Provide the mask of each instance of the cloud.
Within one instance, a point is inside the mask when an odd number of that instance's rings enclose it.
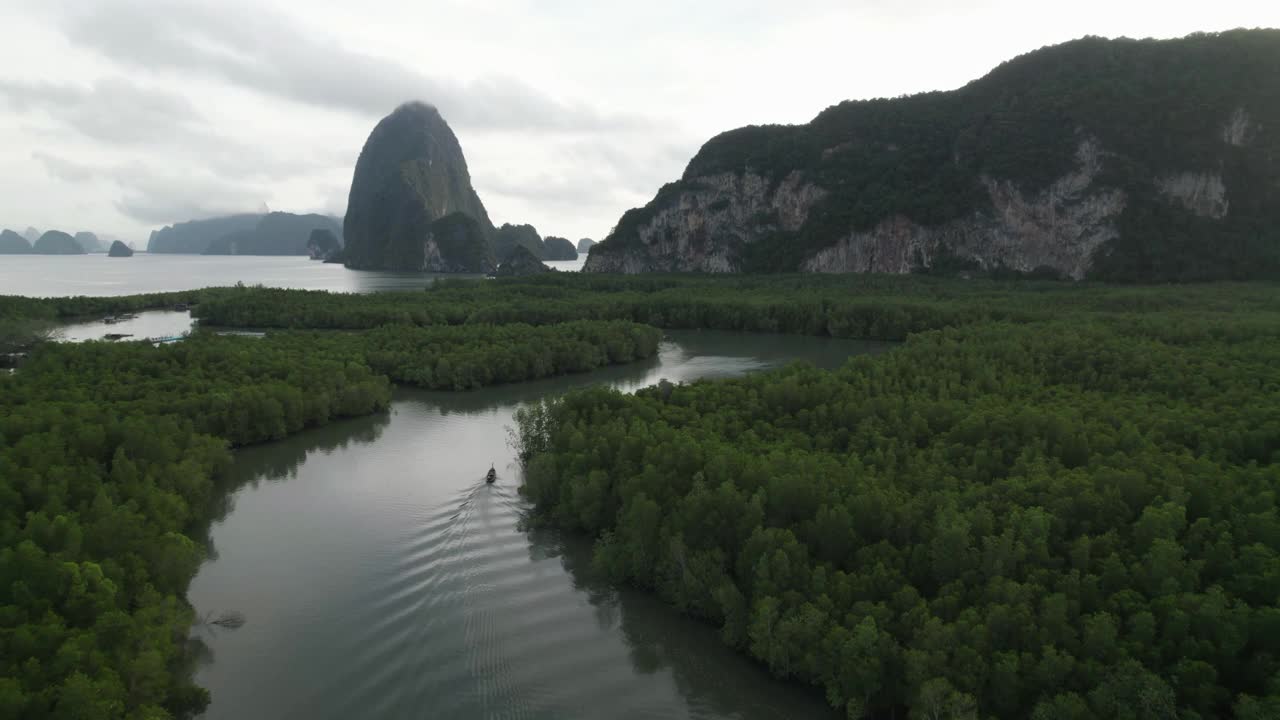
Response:
[[[261,206],[266,195],[265,189],[245,182],[239,178],[225,178],[201,169],[184,172],[149,167],[138,163],[110,166],[93,166],[50,153],[38,151],[31,154],[53,178],[71,183],[103,182],[119,188],[120,196],[114,206],[119,212],[142,223],[165,224],[190,219],[197,219],[233,213],[254,211]]]
[[[122,185],[123,194],[115,206],[121,213],[144,223],[167,224],[182,220],[198,219],[245,212],[256,212],[263,204],[265,190],[240,183],[224,181],[214,176],[202,175],[159,173],[144,168],[118,170],[115,179]]]
[[[102,174],[102,170],[98,168],[68,160],[64,158],[38,151],[32,153],[32,158],[41,163],[52,177],[61,180],[74,183],[81,183],[86,182]]]
[[[452,124],[479,130],[562,131],[594,131],[643,126],[650,122],[634,115],[610,117],[583,103],[561,101],[515,78],[488,77],[466,82],[423,74],[391,60],[343,48],[337,41],[299,28],[293,20],[261,7],[225,2],[180,2],[173,0],[116,0],[85,5],[77,1],[63,21],[66,34],[75,45],[95,50],[109,59],[144,69],[200,73],[273,96],[315,106],[381,116],[405,101],[417,99],[435,104]]]
[[[0,78],[0,96],[19,112],[44,111],[89,137],[105,142],[127,144],[148,143],[182,133],[199,120],[199,115],[185,97],[171,92],[140,85],[122,78],[104,78],[87,85],[61,84],[42,82],[24,82]]]

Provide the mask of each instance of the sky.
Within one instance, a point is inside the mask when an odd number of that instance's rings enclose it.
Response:
[[[1273,0],[1079,0],[1049,3],[1038,0],[631,0],[304,0],[0,0],[0,227],[97,231],[144,245],[151,229],[182,220],[263,209],[343,215],[356,158],[373,125],[405,100],[436,104],[461,141],[475,187],[495,223],[533,223],[543,235],[603,238],[625,210],[645,204],[663,183],[676,179],[702,143],[719,132],[749,124],[802,123],[837,101],[957,88],[1017,54],[1083,36],[1172,37],[1242,27],[1280,27],[1280,3]]]

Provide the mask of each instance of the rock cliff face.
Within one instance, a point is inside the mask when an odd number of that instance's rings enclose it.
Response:
[[[1023,272],[1047,269],[1074,279],[1083,279],[1096,248],[1118,237],[1116,223],[1125,206],[1125,193],[1095,183],[1101,168],[1101,154],[1095,141],[1082,141],[1077,152],[1078,168],[1029,198],[1011,180],[981,179],[993,212],[978,213],[937,226],[921,226],[900,215],[886,219],[868,232],[851,232],[804,261],[800,269],[812,272],[856,272],[905,273],[931,265],[940,251],[979,267],[1000,267]]]
[[[108,257],[133,257],[134,251],[120,240],[114,240],[108,251]]]
[[[583,238],[578,241],[576,248],[579,255],[587,254],[594,245],[596,244],[595,241],[589,238]]]
[[[346,243],[345,262],[348,267],[367,269],[416,270],[479,272],[493,270],[492,249],[487,247],[494,230],[485,208],[472,187],[467,165],[457,138],[435,108],[419,103],[410,103],[400,107],[377,124],[367,140],[355,168],[344,229]],[[431,227],[438,219],[459,212],[476,221],[483,250],[438,243],[439,230]]]
[[[592,251],[584,268],[588,271],[633,273],[660,271],[734,272],[740,269],[739,257],[744,247],[778,230],[795,231],[803,225],[812,207],[827,194],[823,189],[804,181],[801,172],[792,171],[776,186],[763,176],[751,172],[714,174],[688,180],[683,191],[666,206],[655,210],[649,220],[637,226],[636,233],[644,251],[625,253],[610,252],[611,239]]]
[[[33,246],[33,252],[37,254],[63,255],[80,254],[86,254],[85,249],[79,245],[73,237],[67,233],[54,230],[43,233]]]
[[[32,252],[32,247],[29,241],[21,235],[11,230],[6,229],[0,232],[0,254],[28,254]]]
[[[1280,277],[1280,84],[1247,81],[1280,72],[1280,31],[1235,31],[1171,41],[1083,40],[1043,49],[1011,61],[960,90],[887,100],[848,102],[829,108],[807,125],[741,128],[714,138],[692,159],[681,179],[662,188],[651,203],[625,214],[611,235],[591,250],[584,270],[599,272],[946,272],[996,270],[1122,280],[1175,280]]]

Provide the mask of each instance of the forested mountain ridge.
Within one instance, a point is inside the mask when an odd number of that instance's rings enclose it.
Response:
[[[152,232],[147,247],[148,253],[231,254],[256,255],[308,255],[308,242],[311,230],[322,229],[332,231],[340,241],[342,224],[340,219],[318,214],[299,215],[285,212],[270,212],[262,214],[252,213],[211,218],[174,224]]]
[[[227,234],[215,240],[202,252],[208,255],[308,255],[311,233],[316,230],[323,230],[332,233],[340,247],[342,223],[333,217],[316,214],[297,215],[283,212],[272,212],[261,217],[253,228]]]
[[[703,271],[714,272],[945,272],[1000,269],[1122,281],[1280,277],[1280,84],[1263,79],[1280,77],[1280,30],[1239,30],[1164,41],[1086,38],[1022,55],[956,91],[844,103],[828,108],[804,126],[752,126],[724,133],[703,146],[679,180],[663,187],[647,206],[626,212],[609,238],[593,249],[584,269],[599,272]]]
[[[254,213],[241,214],[176,223],[151,232],[147,247],[147,253],[176,253],[203,254],[211,244],[224,236],[238,232],[251,231],[262,216]]]

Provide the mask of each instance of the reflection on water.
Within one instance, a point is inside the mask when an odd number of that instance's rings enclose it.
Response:
[[[240,610],[250,622],[236,633],[195,631],[211,652],[195,677],[214,694],[207,718],[600,717],[715,718],[832,717],[819,692],[771,680],[762,668],[722,647],[713,629],[681,616],[645,594],[611,588],[590,573],[587,540],[522,529],[527,507],[516,491],[521,478],[504,433],[518,404],[600,381],[629,390],[658,380],[733,375],[801,358],[826,367],[885,346],[824,339],[713,333],[672,333],[655,361],[582,375],[462,393],[398,391],[389,414],[343,423],[239,452],[233,484],[247,483],[228,498],[224,517],[212,527],[209,541],[218,551],[202,568],[188,594],[198,613]],[[492,461],[500,471],[497,484],[484,485],[483,476]]]

